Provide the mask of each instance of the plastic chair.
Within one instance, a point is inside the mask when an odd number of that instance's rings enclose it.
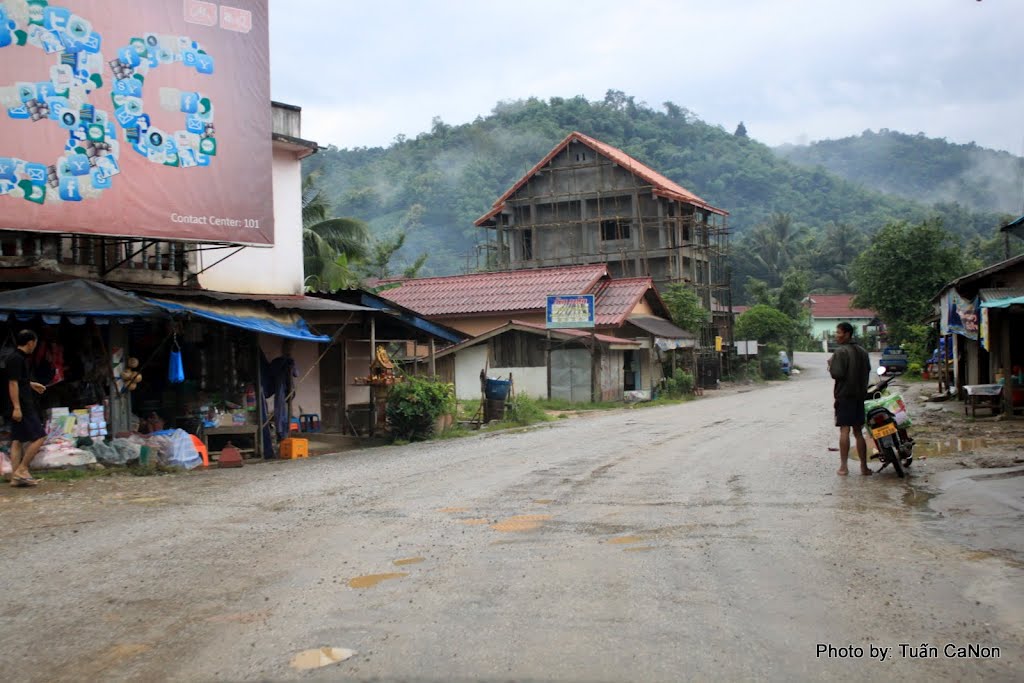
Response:
[[[197,451],[202,458],[204,467],[209,467],[209,458],[208,449],[206,445],[199,437],[193,434],[190,434],[191,439]]]
[[[311,413],[300,414],[299,418],[300,424],[300,431],[304,433],[312,433],[321,431],[321,423],[319,414]]]

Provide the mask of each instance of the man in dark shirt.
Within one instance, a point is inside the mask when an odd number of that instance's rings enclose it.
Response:
[[[839,345],[829,362],[830,375],[835,379],[834,394],[835,423],[840,429],[839,447],[841,464],[837,474],[844,476],[848,474],[849,439],[851,428],[854,434],[862,475],[872,475],[867,463],[867,447],[863,432],[865,421],[864,405],[870,373],[870,359],[866,350],[852,340],[853,328],[848,322],[840,322],[836,329],[836,340]]]
[[[12,444],[11,448],[12,486],[35,486],[39,482],[31,476],[29,469],[31,462],[45,442],[46,434],[36,407],[33,392],[41,394],[46,390],[44,386],[30,380],[28,361],[37,344],[37,336],[32,330],[23,330],[16,335],[17,350],[0,359],[0,373],[2,381],[3,407],[5,417],[11,422]]]

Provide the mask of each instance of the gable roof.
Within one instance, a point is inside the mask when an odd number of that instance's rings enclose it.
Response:
[[[621,326],[649,290],[655,299],[655,312],[667,317],[669,312],[655,289],[651,278],[629,278],[625,279],[605,279],[598,282],[591,290],[583,293],[595,294],[595,326]]]
[[[488,222],[505,209],[506,202],[539,171],[548,164],[573,141],[583,144],[609,159],[626,170],[641,178],[651,185],[653,194],[693,205],[720,215],[728,215],[727,211],[713,207],[702,199],[688,190],[620,150],[612,146],[578,132],[574,131],[559,143],[539,162],[535,165],[493,204],[492,209],[476,220],[474,224],[479,227]]]
[[[807,301],[811,310],[811,317],[817,319],[855,319],[864,318],[871,319],[877,317],[876,313],[869,309],[854,309],[851,302],[855,295],[850,294],[832,295],[823,295],[813,294],[808,297]]]
[[[649,277],[617,279],[611,279],[604,264],[480,273],[466,275],[405,280],[399,287],[381,291],[378,295],[425,316],[435,317],[545,310],[547,296],[557,294],[593,294],[595,298],[595,324],[599,327],[620,327],[632,313],[640,301],[648,296],[655,314],[668,318],[668,311]]]
[[[482,313],[497,313],[543,309],[548,295],[589,293],[590,289],[609,273],[605,264],[479,273],[465,275],[404,280],[399,287],[380,291],[378,295],[425,316],[443,316]]]

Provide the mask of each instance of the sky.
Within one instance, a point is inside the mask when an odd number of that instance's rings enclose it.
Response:
[[[400,134],[411,137],[430,130],[434,116],[454,126],[488,115],[499,101],[575,96],[601,101],[608,89],[620,90],[657,110],[667,100],[690,110],[705,122],[732,131],[742,120],[752,138],[773,146],[849,136],[883,128],[1024,154],[1024,92],[1018,70],[1024,55],[1017,37],[1024,26],[1024,0],[523,0],[502,3],[491,0],[270,0],[272,98],[303,107],[303,138],[343,148],[387,146]]]

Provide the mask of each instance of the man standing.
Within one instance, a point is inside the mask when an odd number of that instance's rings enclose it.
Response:
[[[835,424],[840,428],[839,447],[841,464],[837,474],[844,476],[848,474],[849,439],[851,428],[853,428],[862,476],[874,474],[867,465],[867,447],[863,432],[865,421],[864,403],[870,374],[870,360],[867,351],[852,340],[853,328],[848,322],[842,322],[837,325],[835,336],[839,345],[829,362],[830,375],[835,379],[834,394]]]
[[[45,443],[46,434],[37,410],[32,392],[42,394],[46,388],[39,383],[30,381],[28,359],[34,351],[37,344],[37,335],[32,330],[23,330],[16,335],[17,349],[0,360],[0,374],[2,381],[2,402],[5,416],[12,424],[12,444],[11,448],[12,486],[36,486],[40,482],[31,476],[29,469],[32,460]]]

